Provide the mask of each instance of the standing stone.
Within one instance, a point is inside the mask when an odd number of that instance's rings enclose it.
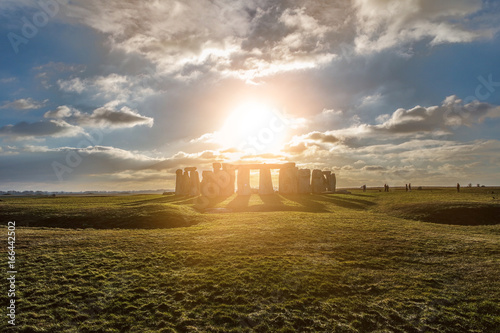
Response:
[[[222,170],[218,176],[216,177],[219,181],[220,183],[224,183],[225,187],[221,188],[221,195],[224,196],[230,196],[234,194],[235,190],[235,168],[233,165],[227,164],[222,164]],[[226,185],[226,177],[228,181]]]
[[[249,195],[251,194],[250,181],[250,169],[245,167],[242,167],[238,168],[237,184],[238,190],[238,195]]]
[[[298,194],[298,168],[294,166],[286,166],[279,170],[279,192],[283,194]]]
[[[309,169],[302,169],[298,170],[298,193],[301,194],[306,194],[311,193],[311,170]]]
[[[274,192],[272,181],[271,172],[270,168],[261,168],[259,172],[259,191],[258,191],[260,195],[266,195],[273,194]]]
[[[185,190],[186,195],[194,196],[198,196],[200,187],[199,186],[199,179],[198,172],[196,172],[197,168],[195,167],[186,167],[184,170],[189,180],[185,185],[187,187]]]
[[[183,191],[183,180],[184,180],[183,176],[183,172],[181,169],[177,169],[176,172],[176,182],[175,191],[175,195],[182,195]]]
[[[216,162],[214,163],[213,164],[213,169],[214,173],[216,173],[220,171],[221,167],[221,163]]]
[[[336,177],[335,173],[332,173],[330,179],[330,191],[335,193],[336,191]]]
[[[323,171],[324,185],[325,190],[329,192],[331,191],[330,187],[331,171]]]
[[[212,199],[220,195],[220,190],[219,186],[215,183],[214,179],[214,175],[213,171],[203,171],[202,174],[202,181],[200,186],[200,190],[202,195]]]
[[[185,171],[182,177],[183,178],[182,195],[188,195],[190,194],[190,190],[191,184],[189,174],[187,171]]]
[[[312,192],[318,194],[316,193],[320,193],[324,192],[324,181],[323,172],[320,170],[316,169],[312,171]]]
[[[200,184],[199,175],[198,171],[195,170],[190,172],[190,181],[191,185],[190,190],[190,195],[195,196],[199,196],[200,194]]]

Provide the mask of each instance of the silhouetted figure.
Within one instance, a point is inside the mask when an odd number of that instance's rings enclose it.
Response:
[[[409,192],[411,192],[412,188],[411,189],[411,184],[410,182],[408,186]]]
[[[405,184],[406,190],[407,193],[408,191],[408,184]]]
[[[458,182],[456,186],[457,188],[457,192],[460,192],[460,185]]]
[[[362,186],[363,192],[366,192],[366,184]]]

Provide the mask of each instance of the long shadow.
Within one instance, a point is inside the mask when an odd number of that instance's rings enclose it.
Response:
[[[144,204],[145,203],[175,203],[188,201],[193,199],[193,197],[189,196],[187,196],[167,195],[169,196],[165,196],[158,198],[154,198],[142,200],[119,204],[122,206],[139,206]]]
[[[372,196],[366,194],[352,193],[348,195],[352,196],[365,197],[369,197],[371,198]]]
[[[265,205],[280,206],[278,205],[284,206],[283,201],[280,195],[276,194],[272,194],[268,195],[259,195],[260,198]]]
[[[290,210],[296,210],[306,212],[329,212],[325,205],[321,203],[316,200],[314,200],[314,196],[307,194],[290,194],[288,195],[280,195],[286,199],[295,202],[301,205],[303,207],[298,207]]]
[[[329,202],[338,206],[351,209],[364,210],[371,206],[377,205],[376,203],[366,200],[333,196],[335,195],[331,195],[325,194],[327,195],[317,195],[317,199],[325,202]]]
[[[247,209],[248,211],[257,212],[262,212],[283,211],[294,211],[301,210],[296,207],[287,206],[283,201],[282,197],[278,194],[260,195],[259,196],[263,204],[257,205],[253,205]]]
[[[251,196],[247,196],[237,195],[232,201],[227,204],[227,208],[228,208],[234,211],[244,211],[248,210],[248,204]]]

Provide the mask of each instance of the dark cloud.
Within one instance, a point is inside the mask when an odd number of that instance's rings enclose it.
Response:
[[[52,120],[48,121],[41,121],[33,123],[21,122],[14,125],[7,125],[0,128],[0,136],[6,136],[15,139],[22,139],[44,137],[59,137],[74,136],[82,133],[83,131],[78,127],[61,120]]]
[[[323,143],[336,143],[340,141],[336,136],[318,132],[313,132],[311,133],[310,133],[304,138],[309,139],[315,141],[317,141]]]
[[[82,126],[95,127],[112,127],[116,128],[131,127],[142,125],[153,126],[153,118],[143,116],[132,110],[127,107],[124,107],[118,111],[107,107],[103,107],[96,109],[90,114],[81,112],[67,106],[60,106],[55,110],[46,112],[44,116],[46,118],[56,118],[65,120]]]
[[[158,161],[152,158],[143,155],[112,147],[99,146],[84,148],[75,148],[69,147],[51,148],[35,146],[27,146],[23,148],[12,148],[7,155],[2,155],[0,162],[0,179],[2,183],[15,182],[24,182],[28,174],[31,182],[46,182],[58,187],[63,185],[60,181],[77,182],[84,178],[87,182],[91,182],[93,175],[110,174],[128,171],[138,171],[146,169]]]
[[[118,111],[103,107],[97,109],[91,114],[89,115],[81,113],[74,116],[79,124],[83,126],[91,126],[96,127],[100,126],[119,127],[132,127],[140,125],[146,125],[150,127],[153,125],[153,118],[143,116],[125,107]]]
[[[308,149],[307,145],[303,142],[300,142],[296,144],[286,144],[283,150],[285,153],[294,154],[300,154],[304,152]]]
[[[430,132],[441,129],[448,130],[460,126],[470,126],[482,122],[487,118],[496,118],[500,117],[500,107],[477,101],[464,105],[463,101],[456,96],[448,96],[440,106],[423,107],[417,106],[411,109],[398,109],[391,115],[382,116],[379,118],[384,120],[382,124],[369,127],[376,132],[385,132],[397,134],[424,132]]]

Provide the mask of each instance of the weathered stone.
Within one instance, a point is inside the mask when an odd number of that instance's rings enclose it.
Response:
[[[198,171],[197,171],[194,170],[190,172],[190,192],[189,194],[193,196],[198,196],[200,193],[200,184],[199,175]]]
[[[187,167],[183,169],[185,170],[184,171],[188,172],[192,172],[197,170],[197,167]]]
[[[228,196],[230,196],[235,193],[235,168],[233,165],[229,164],[222,164],[222,171],[227,173],[229,176],[229,184],[221,191],[221,195]]]
[[[202,174],[202,181],[200,186],[200,190],[202,195],[212,199],[220,195],[220,190],[219,186],[215,183],[214,178],[214,173],[211,171],[203,171]]]
[[[184,180],[183,176],[183,172],[181,169],[177,169],[179,170],[176,170],[176,180],[175,191],[175,195],[182,195],[183,191],[183,184],[184,186],[183,180]]]
[[[301,194],[306,194],[311,193],[311,170],[309,169],[302,169],[298,170],[298,193]]]
[[[183,177],[182,175],[183,180],[182,193],[182,195],[189,195],[190,193],[190,189],[191,185],[190,178],[188,172],[184,172]]]
[[[312,171],[312,192],[315,193],[321,193],[325,191],[324,182],[323,172],[320,170],[316,169]]]
[[[259,194],[263,195],[267,195],[275,193],[274,192],[273,186],[272,182],[271,171],[269,168],[264,168],[259,170]]]
[[[207,183],[211,181],[213,181],[213,175],[214,175],[213,171],[208,171],[204,170],[206,171],[202,171],[202,183]]]
[[[330,191],[332,192],[336,192],[336,177],[335,173],[332,173],[330,179]]]
[[[279,172],[279,192],[283,194],[298,194],[298,168],[294,167],[295,163],[289,163],[287,167],[281,168]]]
[[[324,187],[326,191],[331,192],[330,187],[331,171],[323,171],[323,175]]]
[[[240,167],[239,169],[238,167],[237,185],[238,189],[238,195],[249,195],[251,194],[250,181],[250,169],[248,168],[244,168]]]

